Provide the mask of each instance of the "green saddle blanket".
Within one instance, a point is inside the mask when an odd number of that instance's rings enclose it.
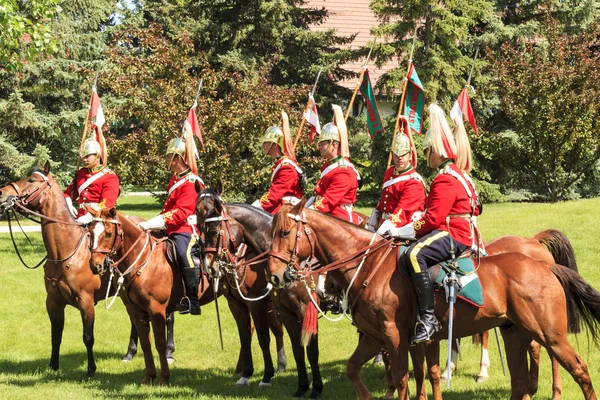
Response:
[[[467,258],[459,258],[458,263],[457,278],[459,279],[461,287],[458,293],[458,297],[467,302],[477,307],[484,307],[484,297],[481,283],[476,272],[473,258],[469,257]],[[450,265],[448,261],[428,268],[432,279],[435,283],[435,290],[440,291],[444,291],[443,282],[447,274],[446,270],[442,268],[442,264],[445,266]],[[398,266],[401,274],[406,278],[412,281],[407,267],[402,265],[398,262]],[[406,250],[407,246],[401,246],[398,255],[398,261],[401,255]]]

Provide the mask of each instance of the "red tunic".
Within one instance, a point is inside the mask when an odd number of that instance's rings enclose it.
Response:
[[[468,217],[455,217],[449,219],[450,230],[446,224],[446,216],[451,215],[463,214],[472,215],[478,215],[478,208],[471,206],[476,204],[476,195],[473,187],[464,177],[463,173],[454,163],[450,162],[441,168],[431,184],[430,192],[425,201],[426,212],[421,219],[414,222],[415,237],[421,237],[436,229],[448,231],[455,240],[469,247],[473,244],[472,226]],[[470,191],[470,198],[465,187],[453,174],[462,177]]]
[[[317,198],[314,204],[315,209],[353,223],[358,223],[358,218],[356,214],[352,212],[352,206],[356,199],[356,194],[358,187],[358,175],[350,161],[345,158],[337,157],[335,159],[324,163],[321,169],[321,176],[315,187],[315,191]]]
[[[115,206],[120,191],[119,184],[119,180],[116,174],[107,168],[101,167],[95,171],[87,168],[82,168],[78,171],[75,179],[77,189],[77,193],[75,200],[81,205],[86,204],[100,208],[111,208]],[[66,197],[71,197],[73,190],[73,182],[66,189],[64,193]],[[77,219],[88,212],[83,208],[79,208]]]
[[[397,227],[401,227],[413,221],[413,215],[416,212],[422,213],[424,210],[424,204],[426,196],[426,191],[425,184],[421,176],[411,167],[402,173],[394,175],[395,167],[389,167],[384,176],[384,183],[381,197],[376,209],[385,214],[389,214],[389,220]],[[417,218],[421,214],[416,214]]]
[[[174,174],[171,179],[168,186],[168,196],[164,203],[162,213],[165,223],[167,235],[174,233],[196,233],[195,218],[187,219],[191,216],[195,216],[195,210],[198,194],[195,188],[195,181],[199,181],[201,190],[204,189],[203,181],[197,176],[188,171],[180,176]]]
[[[260,198],[260,206],[266,211],[272,214],[276,214],[281,207],[285,196],[294,197],[300,200],[304,194],[300,182],[300,175],[302,172],[298,166],[291,160],[287,157],[283,156],[274,163],[271,181],[271,186],[267,192]]]

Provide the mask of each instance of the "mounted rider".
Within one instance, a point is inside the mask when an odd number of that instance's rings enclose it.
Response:
[[[367,229],[383,235],[387,233],[394,236],[390,230],[400,228],[421,218],[423,212],[426,195],[426,186],[422,177],[415,169],[417,157],[415,148],[409,130],[408,135],[402,132],[398,133],[393,140],[391,151],[394,165],[388,168],[385,173],[381,197],[378,204],[371,214]]]
[[[91,138],[87,138],[83,143],[80,149],[79,154],[83,168],[79,169],[74,179],[64,192],[65,199],[73,216],[75,217],[77,222],[83,225],[87,225],[92,221],[93,217],[88,210],[88,208],[99,212],[101,209],[114,207],[120,192],[119,180],[116,174],[106,167],[107,158],[105,145],[102,139],[103,147],[98,140]],[[79,206],[77,209],[72,205],[76,201]]]
[[[441,328],[434,312],[434,294],[433,287],[427,268],[441,262],[457,258],[466,250],[477,244],[472,218],[480,213],[476,192],[471,182],[465,176],[458,163],[463,166],[471,164],[472,154],[465,131],[459,132],[455,141],[443,111],[439,106],[433,104],[429,106],[430,117],[430,129],[425,136],[424,149],[428,166],[438,169],[438,173],[431,184],[430,192],[425,201],[426,210],[422,217],[413,223],[414,235],[419,239],[410,245],[401,258],[401,262],[410,272],[417,293],[418,317],[414,336],[409,340],[414,344],[429,340],[434,333]],[[407,232],[401,232],[401,236],[406,236]]]
[[[181,303],[176,306],[176,310],[183,314],[200,315],[200,308],[198,296],[199,270],[192,261],[191,252],[199,237],[196,226],[195,209],[198,194],[195,186],[197,181],[202,191],[205,185],[202,180],[197,174],[197,166],[196,162],[197,152],[192,135],[188,133],[182,137],[171,140],[167,148],[165,160],[168,169],[173,172],[168,187],[168,193],[161,214],[138,225],[144,230],[165,229],[168,236],[174,244],[177,262],[181,272],[185,286],[186,294]]]
[[[333,104],[334,122],[326,124],[317,138],[317,145],[321,156],[325,161],[321,168],[321,175],[315,187],[316,197],[312,197],[307,202],[307,207],[317,210],[355,224],[359,224],[359,216],[353,212],[353,205],[356,200],[356,194],[361,182],[360,175],[350,160],[347,131],[344,117],[341,107]],[[319,274],[316,290],[320,297],[328,302],[332,302],[331,297],[325,291],[325,284],[326,274]],[[339,311],[337,301],[330,304],[331,309]]]
[[[359,223],[358,215],[353,212],[353,205],[356,200],[356,195],[361,179],[360,175],[350,160],[347,131],[342,109],[337,105],[333,105],[334,115],[334,122],[326,124],[317,138],[317,145],[321,156],[325,161],[321,168],[320,177],[315,187],[316,196],[308,200],[307,206],[319,211],[326,213],[355,224]]]
[[[299,203],[304,194],[304,189],[303,185],[304,173],[297,164],[289,127],[288,115],[282,111],[282,122],[283,129],[276,125],[268,128],[261,139],[263,153],[272,157],[273,163],[270,189],[259,199],[252,204],[272,214],[276,214],[284,203],[291,203],[293,206]]]

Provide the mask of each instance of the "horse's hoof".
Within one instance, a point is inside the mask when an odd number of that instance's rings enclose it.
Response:
[[[128,362],[132,360],[135,355],[135,353],[127,353],[127,354],[123,356],[121,361],[124,362]]]
[[[58,364],[54,365],[51,363],[47,366],[54,371],[57,371],[59,368]]]
[[[142,385],[147,386],[152,386],[153,380],[153,378],[149,377],[144,377],[144,378],[141,383]]]
[[[159,386],[169,386],[169,380],[167,379],[161,379],[159,384],[161,385]]]
[[[377,354],[373,360],[373,365],[384,365],[383,356],[381,352]]]
[[[292,397],[296,399],[303,398],[304,398],[304,396],[308,390],[308,388],[299,387]]]
[[[310,395],[309,398],[309,400],[318,400],[321,396],[321,395],[317,390],[313,390]]]
[[[271,387],[271,383],[269,382],[264,382],[261,380],[260,384],[259,382],[259,387],[264,388],[266,388]]]
[[[175,363],[175,359],[173,358],[167,358],[167,361],[168,365],[173,365]]]
[[[241,386],[239,387],[245,386],[249,386],[249,381],[247,377],[242,377],[236,382],[236,386]]]
[[[396,390],[391,388],[388,388],[384,396],[384,400],[393,400],[396,398],[395,395]]]
[[[488,376],[478,376],[476,380],[476,383],[482,383],[486,382],[489,378]]]

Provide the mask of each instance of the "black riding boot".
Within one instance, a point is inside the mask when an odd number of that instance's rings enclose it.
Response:
[[[415,327],[413,336],[410,340],[411,344],[416,344],[430,340],[431,336],[440,329],[440,324],[434,314],[434,292],[432,283],[428,271],[422,271],[424,272],[411,274],[417,295],[417,301],[419,313]]]
[[[182,274],[186,289],[186,295],[179,304],[176,305],[175,309],[181,314],[185,314],[189,313],[193,315],[200,315],[201,312],[198,297],[199,273],[199,268],[182,268]]]

